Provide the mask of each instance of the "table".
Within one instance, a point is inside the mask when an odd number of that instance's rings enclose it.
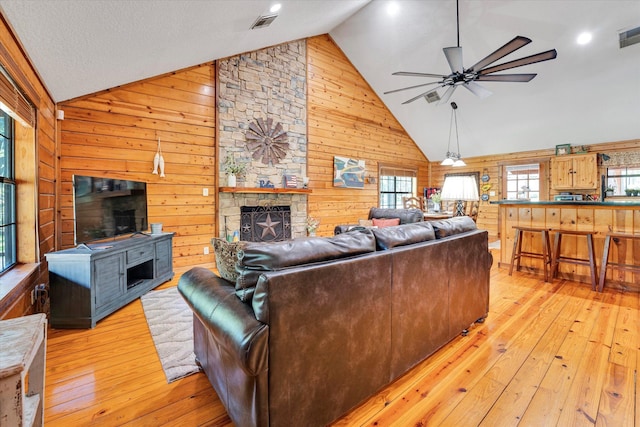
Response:
[[[424,220],[427,221],[432,220],[436,220],[452,218],[453,216],[453,212],[425,212],[424,215]]]

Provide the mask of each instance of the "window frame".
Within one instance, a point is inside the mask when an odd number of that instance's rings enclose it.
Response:
[[[17,191],[15,162],[16,134],[15,121],[9,114],[4,111],[0,110],[0,116],[8,126],[4,129],[4,133],[0,133],[0,138],[7,143],[5,157],[6,163],[0,166],[0,246],[2,249],[0,259],[0,274],[5,272],[17,264],[18,258],[17,254],[18,250],[17,241]],[[10,203],[9,207],[6,204],[8,199]],[[6,167],[7,171],[1,171]]]
[[[498,164],[500,173],[501,193],[500,198],[504,200],[508,199],[508,192],[507,167],[514,166],[520,166],[532,164],[538,164],[539,170],[539,197],[538,201],[543,201],[548,200],[549,192],[548,184],[549,180],[548,174],[549,169],[550,159],[546,158],[531,158],[518,161],[513,161],[501,162]]]
[[[383,208],[389,208],[396,209],[403,208],[402,197],[417,197],[417,180],[418,170],[415,168],[410,168],[402,166],[392,165],[379,165],[378,172],[379,181],[378,194],[378,207]],[[411,181],[411,191],[398,191],[398,178],[409,178]],[[393,177],[393,191],[383,190],[383,186],[385,185],[385,177]],[[388,206],[387,203],[383,203],[383,198],[388,198],[388,195],[395,195],[393,198],[394,206]]]

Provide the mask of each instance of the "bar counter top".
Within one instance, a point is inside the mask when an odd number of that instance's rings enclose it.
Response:
[[[507,199],[496,201],[491,201],[490,204],[507,205],[526,205],[545,206],[549,205],[582,206],[594,206],[623,207],[640,207],[640,197],[637,197],[638,201],[625,199],[623,200],[606,200],[602,202],[598,201],[540,201],[518,200],[507,200]]]

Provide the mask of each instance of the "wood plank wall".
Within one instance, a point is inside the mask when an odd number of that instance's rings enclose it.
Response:
[[[312,193],[309,197],[308,214],[321,219],[318,235],[332,235],[335,224],[356,223],[358,219],[366,219],[370,208],[378,205],[378,168],[380,164],[401,166],[418,169],[418,189],[429,185],[429,164],[428,160],[360,74],[328,35],[323,35],[308,39],[307,46],[308,66],[308,172]],[[366,175],[376,178],[376,183],[365,183],[365,189],[346,189],[333,187],[333,159],[336,155],[365,161]]]
[[[36,165],[33,165],[33,177],[37,203],[36,223],[37,235],[33,240],[38,248],[36,257],[41,263],[20,288],[16,289],[0,302],[0,318],[12,318],[32,313],[34,309],[30,299],[30,292],[37,284],[48,283],[48,272],[44,258],[44,254],[54,249],[55,245],[54,231],[55,211],[55,189],[56,135],[55,104],[33,68],[21,45],[14,35],[4,15],[0,14],[0,62],[24,92],[37,109],[35,141]]]
[[[486,171],[490,177],[491,190],[495,191],[495,195],[491,197],[489,202],[480,202],[477,224],[479,228],[488,230],[492,239],[497,239],[499,235],[499,212],[498,205],[491,205],[490,201],[496,201],[504,198],[502,186],[502,166],[511,164],[546,161],[555,156],[555,147],[549,149],[469,158],[464,158],[467,167],[453,168],[449,166],[442,166],[437,162],[431,162],[431,180],[434,187],[442,187],[445,173],[464,172],[479,172],[481,176]],[[588,152],[604,153],[609,152],[638,151],[640,146],[640,139],[622,141],[606,142],[588,145]],[[541,178],[541,187],[545,188],[549,198],[555,193],[550,187],[550,175],[548,171],[543,171]],[[599,166],[599,174],[606,174],[606,167]]]
[[[163,222],[163,231],[176,233],[173,240],[174,266],[179,267],[213,262],[213,254],[204,255],[204,247],[209,247],[211,237],[216,234],[215,203],[216,176],[215,121],[215,67],[213,62],[104,91],[58,104],[65,113],[65,119],[61,122],[60,167],[60,213],[61,219],[60,248],[66,248],[74,245],[73,227],[72,174],[134,180],[147,182],[149,222]],[[159,137],[166,166],[166,178],[152,174],[153,161]],[[203,196],[203,188],[208,188],[209,197]]]

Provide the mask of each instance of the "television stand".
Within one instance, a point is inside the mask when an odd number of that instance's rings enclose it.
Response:
[[[173,233],[150,234],[147,238],[128,239],[92,244],[82,244],[74,248],[45,254],[49,271],[51,310],[50,323],[53,328],[94,328],[98,321],[161,284],[172,279],[174,275],[172,265],[172,241]]]

